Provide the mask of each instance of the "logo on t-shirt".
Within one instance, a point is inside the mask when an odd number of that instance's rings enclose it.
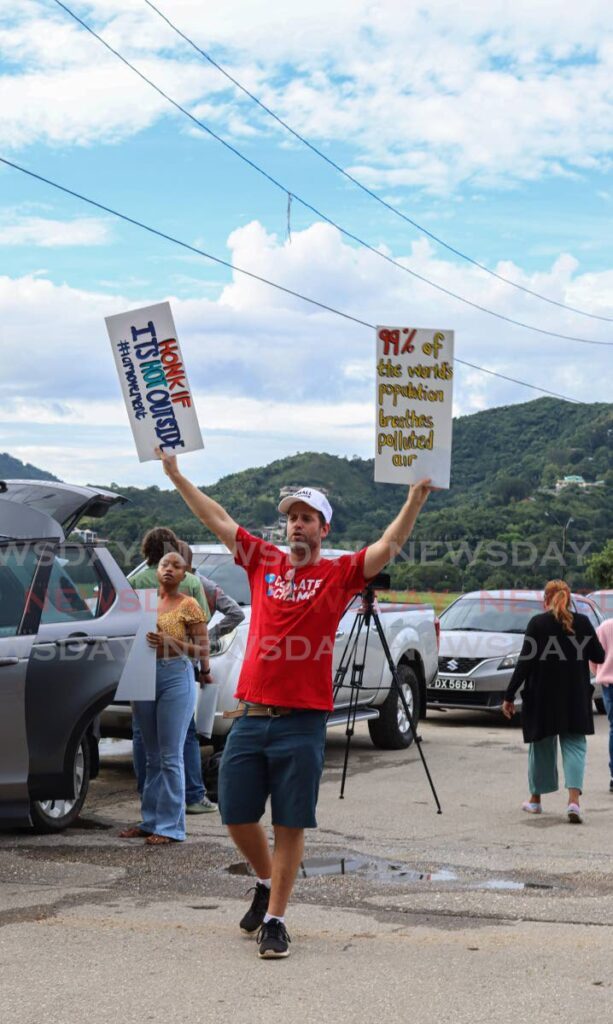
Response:
[[[268,573],[264,576],[267,596],[280,601],[307,601],[314,597],[324,581],[320,578],[314,579],[301,579],[297,584],[295,578],[296,568],[291,568],[286,571],[284,575],[273,573]]]

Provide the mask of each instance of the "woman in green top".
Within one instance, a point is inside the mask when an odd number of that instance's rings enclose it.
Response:
[[[141,551],[147,561],[147,566],[143,568],[130,577],[130,583],[134,589],[158,589],[157,566],[163,555],[172,551],[179,552],[179,541],[174,532],[170,528],[162,527],[150,529],[144,536],[141,547]],[[193,597],[204,611],[207,623],[211,616],[207,600],[202,587],[197,577],[191,573],[186,573],[185,577],[179,587],[179,592]]]

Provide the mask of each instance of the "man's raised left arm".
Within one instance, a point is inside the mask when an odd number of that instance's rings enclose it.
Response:
[[[407,500],[397,517],[386,529],[379,540],[367,547],[364,562],[364,574],[367,580],[377,575],[384,567],[403,547],[410,535],[418,516],[430,493],[435,488],[431,487],[429,479],[424,479],[412,485],[409,489]]]

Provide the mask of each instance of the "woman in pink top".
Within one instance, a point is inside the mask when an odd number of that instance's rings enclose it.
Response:
[[[613,794],[613,618],[604,621],[596,630],[598,638],[605,652],[605,661],[601,664],[592,664],[591,669],[596,675],[596,681],[602,685],[602,697],[609,723],[609,765],[610,779],[609,790]]]

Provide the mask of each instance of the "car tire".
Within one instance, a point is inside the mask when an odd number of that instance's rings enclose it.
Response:
[[[75,798],[69,799],[31,801],[30,808],[30,817],[34,831],[40,834],[49,834],[61,832],[75,822],[82,808],[87,795],[90,778],[91,755],[88,736],[83,736],[76,750],[73,765],[73,773],[75,781]]]
[[[601,715],[606,715],[606,709],[603,698],[594,698],[594,702],[597,713]]]
[[[218,799],[219,773],[222,755],[223,751],[217,751],[205,761],[203,771],[203,779],[207,795],[210,800],[216,803]]]
[[[397,691],[393,686],[379,709],[379,718],[368,721],[369,732],[373,744],[380,749],[406,749],[413,743],[414,737]],[[415,669],[402,663],[397,670],[400,682],[414,722],[417,727],[420,711],[420,693],[419,682]]]

